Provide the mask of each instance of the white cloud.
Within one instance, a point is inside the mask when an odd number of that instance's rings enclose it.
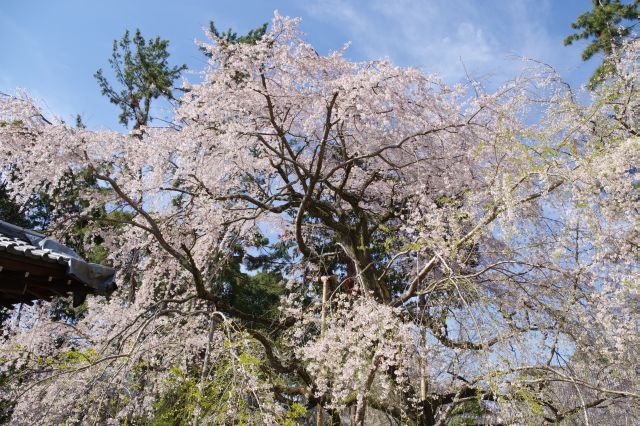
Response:
[[[568,58],[558,40],[550,35],[547,23],[551,12],[549,0],[497,1],[476,2],[460,0],[436,1],[402,0],[393,1],[375,0],[368,2],[360,2],[353,0],[310,0],[305,11],[314,18],[341,29],[353,41],[352,48],[357,56],[368,59],[390,57],[395,63],[421,67],[427,72],[436,72],[449,81],[456,81],[464,77],[466,67],[474,77],[494,76],[499,82],[513,75],[522,66],[512,56],[526,56],[550,62],[561,68],[567,64],[579,62],[579,58]]]

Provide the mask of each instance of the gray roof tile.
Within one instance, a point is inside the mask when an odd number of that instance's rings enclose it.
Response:
[[[67,265],[67,275],[79,281],[101,293],[108,293],[115,289],[115,270],[99,265],[88,263],[69,248],[54,241],[39,233],[10,224],[0,220],[0,251],[46,263]]]

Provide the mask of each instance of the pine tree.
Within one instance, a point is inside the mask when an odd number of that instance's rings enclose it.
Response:
[[[105,76],[103,70],[99,69],[94,75],[98,82],[102,94],[108,98],[110,102],[122,108],[118,120],[127,127],[130,121],[134,122],[133,129],[137,129],[146,124],[153,118],[149,116],[152,101],[161,97],[170,100],[176,100],[173,93],[175,81],[179,78],[181,73],[187,68],[185,64],[172,66],[169,63],[168,41],[160,38],[145,40],[138,28],[131,40],[128,29],[119,41],[114,39],[112,54],[109,62],[115,75],[116,82],[121,86],[120,90],[113,86]]]
[[[593,39],[584,50],[581,57],[585,62],[598,53],[603,53],[605,57],[602,64],[596,69],[589,82],[592,87],[602,80],[613,66],[607,61],[606,57],[610,55],[615,47],[619,46],[624,39],[630,36],[634,27],[638,24],[640,16],[640,1],[633,0],[628,5],[618,0],[593,0],[593,9],[580,15],[571,25],[572,28],[579,31],[567,36],[564,40],[564,45],[570,45],[575,41]]]

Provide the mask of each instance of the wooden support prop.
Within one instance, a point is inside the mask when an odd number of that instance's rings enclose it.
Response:
[[[322,295],[321,318],[321,327],[320,332],[321,338],[324,334],[326,329],[326,318],[328,297],[329,297],[330,282],[333,276],[321,276],[320,279],[322,283]],[[316,425],[320,426],[324,425],[323,410],[322,404],[319,403],[316,408]]]

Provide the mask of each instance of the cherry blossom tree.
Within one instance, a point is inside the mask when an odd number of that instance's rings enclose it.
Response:
[[[62,217],[51,231],[61,234],[77,220],[91,221],[119,274],[120,289],[109,299],[90,298],[86,317],[73,324],[47,319],[46,305],[31,308],[2,333],[2,384],[14,424],[295,424],[314,419],[319,424],[399,424],[539,423],[631,424],[640,419],[638,264],[640,234],[637,166],[640,162],[638,42],[633,39],[614,53],[615,72],[593,92],[573,91],[552,68],[539,64],[491,93],[476,81],[453,87],[416,69],[396,67],[388,61],[352,62],[340,50],[323,57],[304,41],[296,20],[275,15],[271,30],[253,44],[232,44],[210,33],[211,42],[201,44],[211,58],[199,84],[187,84],[172,126],[165,128],[140,127],[131,134],[92,131],[46,120],[28,97],[1,97],[0,164],[21,171],[8,185],[16,196],[51,187],[68,174],[89,173],[99,184],[83,188],[86,209]],[[263,239],[284,249],[282,295],[277,311],[245,311],[229,296],[224,271],[239,247],[250,254]],[[128,297],[128,286],[136,286],[135,298]]]

